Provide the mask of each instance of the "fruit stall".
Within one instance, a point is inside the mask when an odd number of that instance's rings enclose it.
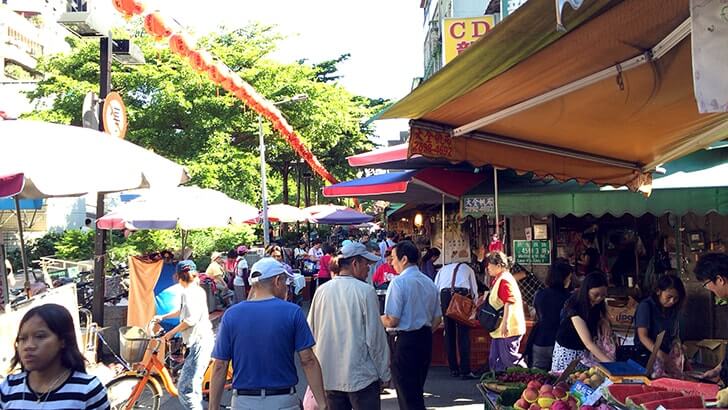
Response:
[[[719,385],[667,378],[649,379],[642,372],[621,373],[609,364],[600,364],[585,370],[576,371],[576,364],[558,377],[537,369],[510,368],[504,372],[484,374],[478,386],[485,400],[485,410],[613,410],[643,410],[702,409],[728,405],[728,400],[718,400]]]

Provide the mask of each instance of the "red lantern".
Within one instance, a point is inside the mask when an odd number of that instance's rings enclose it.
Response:
[[[208,76],[212,82],[216,84],[220,84],[224,78],[223,73],[228,70],[226,66],[220,62],[216,62],[211,64],[207,69]]]
[[[187,57],[193,49],[191,42],[187,35],[180,33],[175,33],[170,37],[169,42],[169,46],[171,51],[176,54],[182,57]]]
[[[154,12],[147,15],[144,20],[144,27],[147,32],[151,35],[158,41],[164,38],[168,37],[172,34],[171,30],[167,25],[163,16],[158,12]]]
[[[237,75],[228,68],[226,68],[226,69],[223,73],[223,78],[221,82],[221,86],[227,91],[231,93],[235,92],[234,81],[234,77]]]
[[[145,8],[145,4],[140,0],[112,0],[115,8],[121,13],[122,13],[124,18],[128,20],[134,15],[139,15],[143,13]]]
[[[188,57],[193,69],[201,73],[206,72],[212,63],[212,57],[208,52],[204,51],[191,51]]]

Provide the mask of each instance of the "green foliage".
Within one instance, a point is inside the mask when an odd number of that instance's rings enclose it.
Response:
[[[94,241],[94,232],[92,231],[85,232],[80,230],[69,230],[64,232],[59,241],[55,244],[56,252],[56,256],[61,259],[71,260],[73,261],[90,259],[93,257]]]
[[[175,231],[165,230],[142,230],[133,232],[126,238],[121,237],[121,240],[115,240],[108,250],[108,254],[111,261],[116,262],[125,262],[128,256],[135,256],[167,249],[179,248],[180,241],[178,235]]]
[[[189,64],[170,52],[166,45],[156,43],[137,26],[130,35],[145,54],[146,64],[127,67],[114,62],[112,70],[112,88],[121,93],[127,106],[130,125],[127,139],[187,166],[191,173],[193,184],[220,190],[232,197],[254,205],[260,203],[260,180],[257,115],[236,98],[213,84],[207,77],[194,71]],[[334,60],[306,66],[303,62],[288,64],[279,63],[268,58],[281,37],[272,27],[255,24],[241,28],[223,31],[200,40],[200,45],[219,57],[260,93],[275,102],[303,93],[309,95],[306,101],[279,105],[280,109],[304,141],[334,175],[342,180],[354,176],[344,157],[372,148],[367,137],[371,130],[361,122],[381,108],[382,101],[352,95],[336,83],[337,64],[349,57],[345,54]],[[46,73],[36,89],[28,94],[37,108],[28,117],[49,121],[81,125],[81,103],[87,91],[98,91],[98,41],[70,40],[72,52],[40,60],[39,71]],[[282,138],[274,133],[266,120],[264,126],[267,154],[270,202],[290,201],[288,192],[291,173],[299,158]]]
[[[39,260],[41,257],[55,255],[56,253],[56,244],[62,236],[62,234],[53,232],[49,232],[42,237],[27,241],[26,244],[26,249],[28,261],[30,263],[35,260]],[[23,266],[19,249],[15,249],[9,254],[9,258],[13,266],[19,269]]]

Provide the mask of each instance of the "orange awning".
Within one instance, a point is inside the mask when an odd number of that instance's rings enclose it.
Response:
[[[474,73],[456,62],[470,53],[484,53],[491,46],[491,33],[474,44],[467,52],[434,76],[479,76],[486,79],[478,87],[448,97],[441,95],[437,106],[405,99],[390,109],[391,114],[420,111],[421,115],[413,116],[409,154],[458,161],[467,161],[476,165],[488,164],[561,180],[573,179],[605,185],[624,185],[649,191],[650,173],[659,164],[682,156],[728,136],[728,116],[721,114],[702,115],[698,113],[693,90],[688,0],[626,0],[610,2],[603,11],[535,53],[525,57],[506,71],[488,80],[488,72]],[[528,8],[521,15],[551,19],[555,28],[555,16],[552,2],[531,1],[521,8]],[[515,13],[501,24],[529,24]],[[552,13],[544,14],[548,7],[544,4],[550,2]],[[429,91],[444,94],[449,90]],[[569,18],[578,18],[579,10]],[[567,18],[566,27],[574,27]]]

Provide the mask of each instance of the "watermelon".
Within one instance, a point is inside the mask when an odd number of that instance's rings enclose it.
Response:
[[[619,383],[608,386],[607,391],[611,400],[623,406],[626,406],[626,401],[629,396],[643,393],[659,391],[666,391],[666,389],[662,387],[658,387],[641,384],[629,384]]]
[[[627,396],[626,405],[633,408],[637,407],[638,408],[641,404],[657,400],[662,400],[674,398],[683,396],[683,394],[679,392],[661,391],[654,392],[650,392]]]
[[[641,407],[645,410],[656,410],[659,406],[663,406],[664,408],[669,410],[674,409],[704,408],[703,398],[699,396],[686,396],[669,399],[659,399],[654,401],[643,403]]]
[[[669,391],[679,391],[689,395],[695,395],[702,396],[704,400],[713,400],[716,398],[719,388],[717,384],[695,382],[691,381],[667,378],[660,378],[651,382],[651,386],[659,386],[664,388]]]

